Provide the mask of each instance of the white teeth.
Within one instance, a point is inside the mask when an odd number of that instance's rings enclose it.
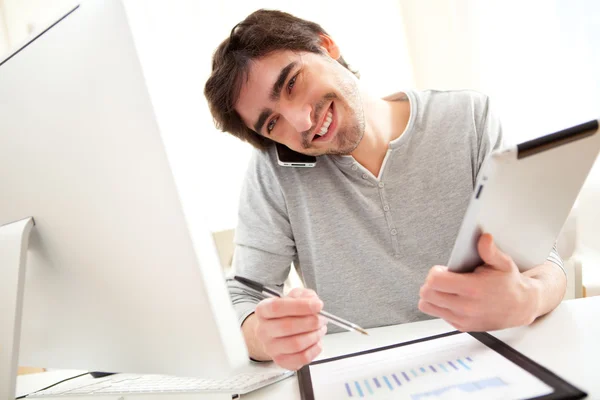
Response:
[[[332,115],[331,111],[328,111],[326,118],[319,132],[315,133],[319,136],[322,136],[326,134],[329,127],[331,123],[332,119]]]

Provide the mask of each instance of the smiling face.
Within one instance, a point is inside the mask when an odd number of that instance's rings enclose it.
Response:
[[[251,62],[247,78],[244,82],[235,108],[246,125],[259,134],[298,152],[310,155],[337,154],[350,154],[358,145],[364,134],[364,112],[356,80],[351,72],[335,61],[337,49],[330,39],[324,42],[326,54],[306,52],[278,51]]]

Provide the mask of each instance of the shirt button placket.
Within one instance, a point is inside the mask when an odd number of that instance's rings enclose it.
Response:
[[[386,219],[388,223],[389,228],[391,228],[389,232],[393,238],[392,240],[395,251],[394,257],[399,260],[400,255],[398,252],[398,245],[396,236],[398,233],[397,229],[393,228],[393,223],[391,219],[390,208],[389,204],[384,204],[386,203],[384,194],[385,182],[379,182],[378,185],[380,192],[382,202],[384,202],[383,209],[386,213]]]

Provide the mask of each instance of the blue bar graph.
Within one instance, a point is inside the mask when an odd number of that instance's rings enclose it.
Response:
[[[465,369],[470,370],[472,369],[460,359],[458,359],[457,362],[462,365]]]
[[[363,394],[363,392],[360,385],[356,380],[355,383],[355,384],[357,391],[359,395],[359,397],[364,397]]]
[[[352,392],[348,383],[345,383],[346,390],[348,395],[348,397],[352,397]]]
[[[373,392],[369,383],[365,378],[364,382],[367,389],[372,396]]]
[[[387,377],[388,376],[383,376],[383,378],[385,382],[391,391],[392,389],[393,391],[393,388],[390,382]]]
[[[424,379],[433,378],[434,374],[438,375],[451,374],[463,374],[468,373],[476,367],[477,363],[469,356],[466,357],[449,360],[435,364],[427,364],[393,372],[391,370],[388,375],[384,375],[373,377],[363,377],[359,380],[355,380],[345,383],[345,392],[348,398],[363,398],[386,393],[388,389],[391,391],[405,387],[410,389],[410,382],[417,381]],[[480,381],[476,381],[458,385],[449,386],[429,392],[413,395],[412,400],[418,400],[430,397],[439,397],[444,393],[452,389],[457,389],[466,392],[471,392],[484,389],[488,387],[507,385],[499,378],[494,378]]]
[[[507,385],[508,384],[501,379],[497,377],[483,380],[448,386],[438,389],[427,392],[417,394],[413,394],[411,397],[412,400],[418,400],[430,398],[440,397],[446,392],[455,389],[468,393],[476,392],[483,390],[487,388],[498,387]]]

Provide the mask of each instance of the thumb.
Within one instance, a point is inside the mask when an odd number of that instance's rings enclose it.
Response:
[[[517,268],[511,257],[501,251],[496,245],[491,234],[486,233],[481,235],[478,241],[478,251],[481,258],[485,264],[494,268],[495,269],[503,271],[510,271]]]

